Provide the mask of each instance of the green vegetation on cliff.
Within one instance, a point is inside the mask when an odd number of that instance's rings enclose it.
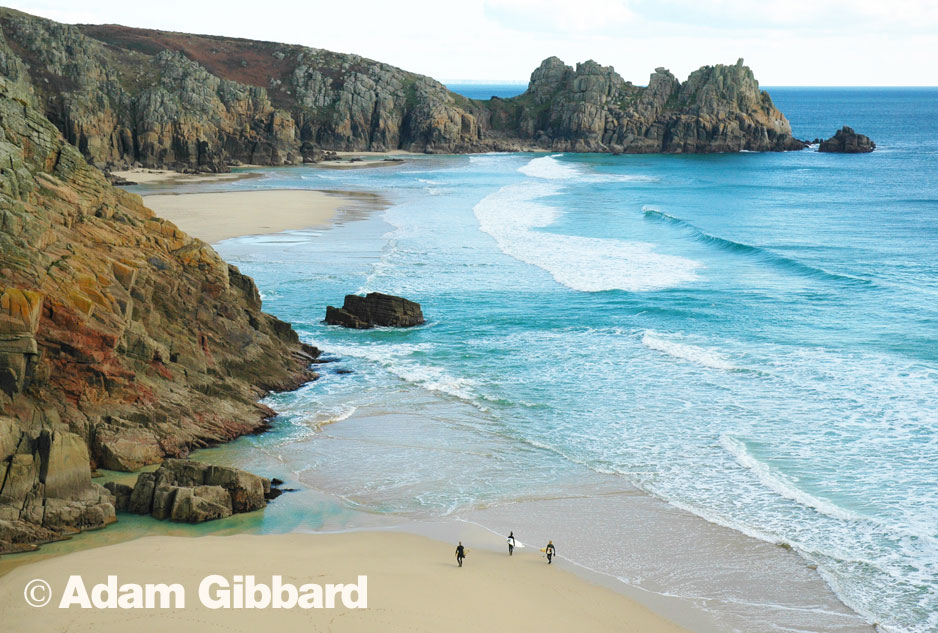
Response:
[[[313,160],[317,150],[404,150],[451,153],[538,148],[560,151],[651,152],[781,151],[804,147],[792,136],[788,123],[742,63],[702,67],[682,83],[659,67],[644,88],[625,81],[612,69],[587,60],[573,68],[552,56],[533,72],[528,92],[516,98],[475,101],[451,93],[437,81],[359,56],[278,43],[137,29],[113,25],[65,25],[1,8],[0,73],[24,86],[34,103],[92,163],[99,167],[131,165],[219,171],[236,162],[279,165]]]

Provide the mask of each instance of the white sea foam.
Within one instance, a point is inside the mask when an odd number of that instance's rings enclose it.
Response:
[[[581,175],[581,171],[572,165],[563,163],[555,159],[561,155],[554,155],[552,156],[546,156],[534,159],[525,165],[519,168],[518,171],[528,176],[544,179],[553,180],[567,180],[576,178]]]
[[[330,350],[340,355],[365,359],[379,365],[392,374],[405,381],[431,391],[448,395],[476,405],[475,382],[468,378],[453,376],[441,368],[421,362],[412,358],[415,353],[421,353],[430,349],[427,344],[373,344],[369,345],[331,345]]]
[[[658,178],[651,176],[635,174],[607,173],[597,173],[586,170],[577,165],[556,160],[563,154],[557,154],[534,159],[517,170],[520,172],[531,177],[554,181],[573,180],[580,182],[596,183],[611,182],[658,182]]]
[[[357,407],[349,404],[342,404],[329,409],[317,412],[317,416],[313,419],[305,421],[311,426],[317,430],[326,425],[343,421],[349,418],[357,411]]]
[[[732,454],[739,464],[753,473],[761,483],[780,495],[797,503],[814,509],[821,513],[834,518],[850,521],[860,520],[862,517],[829,501],[817,497],[803,490],[782,473],[752,455],[744,442],[726,433],[720,436],[720,443],[728,452]]]
[[[673,341],[665,338],[660,334],[652,330],[646,330],[643,334],[641,343],[647,348],[661,352],[673,357],[695,363],[709,368],[727,370],[737,369],[722,353],[702,347]]]
[[[521,261],[544,269],[558,282],[574,290],[592,292],[618,289],[635,292],[657,290],[695,281],[698,262],[682,257],[656,253],[652,244],[605,238],[593,238],[565,235],[534,230],[553,224],[560,216],[557,209],[536,201],[541,198],[558,193],[560,188],[553,183],[536,181],[509,185],[483,199],[473,208],[482,231],[494,237],[501,251]],[[546,173],[557,173],[553,167],[536,167]],[[533,159],[529,165],[549,158]]]

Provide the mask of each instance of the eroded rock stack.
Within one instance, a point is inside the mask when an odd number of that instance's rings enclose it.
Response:
[[[411,327],[425,323],[425,321],[419,304],[404,298],[380,293],[370,293],[363,297],[356,295],[346,295],[343,308],[327,307],[325,319],[325,323],[356,329],[369,329],[376,326],[393,327]]]
[[[852,128],[845,126],[836,132],[834,136],[819,143],[818,152],[837,153],[868,153],[873,151],[877,145],[868,137],[864,135],[856,133]]]
[[[760,90],[751,70],[739,60],[733,65],[704,66],[693,72],[683,84],[666,69],[658,67],[651,76],[647,87],[638,87],[624,80],[611,68],[589,61],[571,67],[551,56],[532,73],[527,93],[511,99],[493,100],[487,122],[495,130],[555,151],[634,153],[688,153],[752,151],[782,151],[802,149],[806,144],[792,137],[789,121],[775,107],[767,92]]]
[[[187,460],[167,459],[155,472],[141,473],[133,487],[111,482],[105,485],[115,498],[116,509],[180,522],[197,523],[227,517],[235,513],[249,512],[265,507],[271,491],[271,484],[269,480],[238,469],[209,465]]]

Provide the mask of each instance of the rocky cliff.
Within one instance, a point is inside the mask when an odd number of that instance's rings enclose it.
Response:
[[[613,69],[589,60],[572,68],[553,56],[544,61],[532,74],[527,92],[515,98],[492,100],[485,122],[494,132],[532,142],[537,146],[557,151],[635,153],[685,153],[753,151],[782,151],[802,149],[806,144],[793,138],[788,120],[774,106],[768,93],[760,90],[751,70],[739,59],[735,65],[705,66],[694,72],[682,84],[665,68],[656,68],[646,87],[638,87],[622,79]]]
[[[112,187],[33,105],[41,102],[33,75],[0,44],[0,92],[0,551],[9,551],[85,528],[101,526],[114,519],[113,498],[89,477],[94,466],[128,470],[263,428],[272,411],[256,403],[266,391],[292,389],[315,376],[307,370],[318,351],[302,344],[290,326],[261,311],[261,301],[253,281],[225,263],[209,245],[190,237],[143,206],[141,197]]]
[[[308,160],[316,148],[358,150],[470,151],[478,146],[480,134],[475,118],[457,105],[462,98],[452,94],[434,80],[353,55],[275,43],[134,29],[117,26],[70,26],[5,9],[0,9],[0,28],[8,46],[5,56],[28,68],[27,75],[40,109],[95,166],[140,164],[181,169],[222,170],[233,161],[275,165]]]
[[[570,67],[552,56],[533,72],[527,93],[515,98],[474,101],[450,92],[437,81],[362,57],[286,44],[148,30],[111,25],[66,25],[0,8],[0,30],[5,41],[0,58],[0,73],[25,85],[35,106],[97,167],[139,165],[220,172],[235,162],[277,165],[313,160],[319,150],[404,150],[449,153],[540,148],[560,151],[659,152],[784,151],[805,147],[791,136],[790,126],[741,60],[735,65],[704,66],[682,83],[663,67],[654,71],[646,88],[625,81],[611,68],[589,61]]]

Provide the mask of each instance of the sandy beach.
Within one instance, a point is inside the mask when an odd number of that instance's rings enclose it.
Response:
[[[326,226],[342,211],[361,211],[381,207],[380,199],[374,195],[349,192],[334,192],[303,190],[253,190],[255,191],[180,194],[157,194],[145,196],[145,203],[160,216],[171,221],[189,234],[211,243],[239,236],[264,234]]]
[[[187,174],[165,169],[134,168],[127,170],[115,171],[111,174],[137,184],[171,184],[176,183],[180,184],[198,182],[229,182],[257,176],[258,175],[250,172],[210,173]]]
[[[82,632],[165,632],[169,626],[178,633],[213,631],[299,630],[346,632],[383,631],[435,631],[459,632],[496,631],[677,633],[685,630],[622,595],[584,580],[563,569],[565,562],[549,566],[534,548],[516,549],[516,556],[471,546],[463,568],[456,567],[453,554],[454,545],[415,535],[395,532],[363,532],[338,534],[243,535],[199,538],[149,537],[117,545],[78,552],[18,568],[0,579],[0,606],[6,630],[17,631],[34,630],[37,617],[41,617],[43,629]],[[348,609],[339,601],[335,609],[208,609],[199,599],[199,584],[208,574],[219,574],[232,582],[235,575],[254,575],[256,580],[271,585],[273,574],[292,584],[356,583],[359,575],[367,575],[367,609]],[[181,583],[185,589],[185,609],[57,609],[69,575],[81,575],[86,587],[106,582],[108,575],[116,575],[119,583]],[[43,608],[30,607],[24,599],[24,586],[40,577],[51,585],[53,601]]]

